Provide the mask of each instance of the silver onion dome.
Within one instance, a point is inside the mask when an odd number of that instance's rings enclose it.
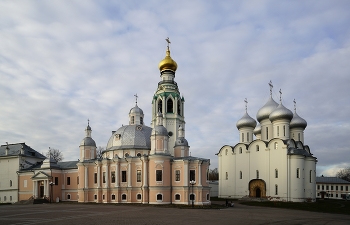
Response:
[[[126,125],[128,126],[123,126],[113,133],[108,142],[106,150],[121,149],[129,149],[133,148],[140,149],[150,149],[151,146],[150,139],[152,128],[149,127],[144,125]]]
[[[94,140],[90,137],[86,137],[81,141],[80,145],[83,146],[91,146],[96,147],[96,144]]]
[[[135,108],[134,106],[130,111],[129,114],[134,113],[143,114],[143,110],[136,105],[135,104]]]
[[[282,119],[289,120],[289,121],[293,118],[293,114],[291,110],[287,109],[281,102],[276,109],[272,111],[270,115],[269,114],[269,118],[271,122],[277,120]]]
[[[262,129],[260,124],[258,124],[253,131],[254,135],[262,134],[261,133],[261,129]]]
[[[258,122],[260,122],[265,119],[268,119],[270,114],[272,113],[272,111],[276,109],[278,105],[279,104],[275,102],[271,96],[270,97],[266,104],[261,108],[259,110],[257,113],[257,118]]]
[[[188,147],[188,141],[183,137],[178,137],[175,142],[175,147],[178,146],[184,146]]]
[[[247,112],[246,111],[242,118],[237,121],[236,125],[238,129],[245,127],[248,127],[255,128],[257,123],[253,118],[249,116]]]
[[[305,119],[302,118],[295,112],[292,119],[290,123],[290,128],[301,128],[305,129],[307,127],[307,123]]]
[[[153,129],[152,131],[152,135],[167,136],[168,136],[168,132],[166,128],[164,126],[160,125],[156,125]]]

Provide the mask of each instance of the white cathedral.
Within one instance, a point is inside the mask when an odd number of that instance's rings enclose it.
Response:
[[[258,110],[256,118],[259,123],[247,114],[247,104],[245,114],[236,124],[239,134],[239,143],[233,146],[227,145],[223,146],[217,154],[219,166],[219,197],[224,198],[255,198],[266,199],[272,201],[311,202],[316,201],[316,168],[317,158],[313,156],[308,145],[304,144],[304,131],[308,123],[296,113],[296,103],[294,99],[294,113],[283,105],[280,96],[280,104],[276,103],[272,97],[272,84],[270,81],[270,97],[264,106]]]

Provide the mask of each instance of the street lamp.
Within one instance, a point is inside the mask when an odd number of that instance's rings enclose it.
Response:
[[[53,185],[55,185],[52,181],[48,184],[51,186],[50,199],[50,203],[52,203],[53,193]]]
[[[192,180],[188,183],[190,183],[192,187],[192,194],[189,196],[192,196],[192,208],[194,208],[194,200],[193,187],[196,183],[196,181]]]

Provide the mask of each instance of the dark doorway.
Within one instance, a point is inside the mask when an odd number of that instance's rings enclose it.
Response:
[[[40,186],[40,190],[39,197],[42,198],[44,197],[44,186]]]
[[[261,192],[260,188],[257,188],[256,191],[256,197],[259,198],[261,197]]]

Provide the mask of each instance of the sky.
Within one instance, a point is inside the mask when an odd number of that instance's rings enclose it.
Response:
[[[138,105],[145,113],[145,124],[151,125],[151,101],[160,79],[158,64],[164,57],[167,44],[165,38],[170,37],[171,56],[178,64],[175,80],[185,101],[186,138],[192,155],[211,159],[211,169],[219,166],[216,154],[223,145],[235,145],[240,138],[235,124],[245,113],[244,98],[248,99],[248,114],[256,119],[256,113],[266,102],[270,96],[269,81],[273,83],[273,99],[278,102],[281,88],[283,105],[293,111],[295,98],[298,114],[308,122],[305,132],[305,143],[317,159],[317,175],[334,176],[338,170],[350,166],[350,54],[350,1],[345,0],[273,1],[235,1],[231,0],[211,1],[182,0],[170,1],[151,0],[147,1],[59,0],[44,1],[2,0],[0,4],[0,144],[24,142],[39,152],[46,152],[50,147],[61,150],[66,161],[79,159],[79,145],[84,136],[88,118],[92,129],[92,136],[98,146],[105,147],[112,131],[128,123],[128,112],[135,104],[135,93],[139,96]]]

